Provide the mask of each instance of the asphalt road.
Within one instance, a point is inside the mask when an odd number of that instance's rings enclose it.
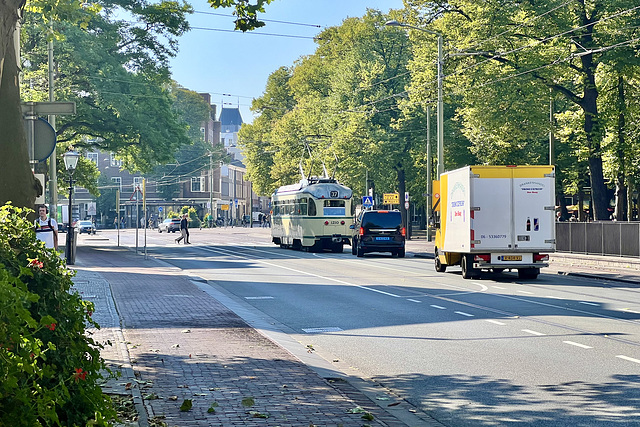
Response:
[[[287,327],[287,331],[347,374],[371,378],[400,395],[447,426],[517,425],[522,426],[583,426],[640,425],[640,286],[542,273],[537,280],[519,281],[516,274],[486,275],[480,280],[463,280],[455,267],[445,274],[435,272],[431,261],[410,256],[404,259],[372,254],[361,259],[351,255],[349,246],[342,254],[317,254],[280,249],[271,243],[266,229],[191,230],[193,245],[176,245],[173,240],[177,235],[147,231],[147,253],[208,281],[211,286],[251,306]],[[80,244],[115,238],[113,230],[81,239]],[[134,230],[121,232],[121,244],[135,248]],[[139,248],[143,247],[143,231],[139,232]]]

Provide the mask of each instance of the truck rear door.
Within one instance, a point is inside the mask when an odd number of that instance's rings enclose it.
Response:
[[[471,222],[473,239],[476,243],[472,246],[472,251],[481,251],[512,250],[514,241],[512,225],[513,220],[512,179],[503,166],[492,170],[484,166],[479,173],[474,166],[473,170],[474,174],[471,180],[471,192],[472,198],[471,202],[472,218]]]
[[[515,236],[515,243],[520,250],[530,249],[536,251],[553,251],[555,247],[555,180],[552,167],[546,168],[540,167],[536,168],[528,167],[519,168],[514,170],[513,187],[514,213],[513,213]]]

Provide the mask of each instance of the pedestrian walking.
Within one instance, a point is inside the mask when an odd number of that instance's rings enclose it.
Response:
[[[58,225],[55,219],[50,218],[48,215],[49,211],[45,205],[41,205],[38,209],[39,216],[35,221],[35,230],[37,239],[44,242],[46,247],[58,250]]]
[[[184,244],[191,244],[189,241],[188,221],[187,217],[189,216],[185,213],[182,218],[180,224],[180,228],[181,236],[174,240],[177,243],[184,239]]]

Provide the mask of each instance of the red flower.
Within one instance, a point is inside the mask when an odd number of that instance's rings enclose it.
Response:
[[[39,269],[43,268],[44,264],[36,259],[29,259],[30,263],[29,261],[28,267],[32,267],[39,268]]]
[[[56,325],[57,324],[53,323],[49,325],[44,325],[47,327],[52,331],[54,331],[56,326]]]
[[[87,372],[82,370],[82,368],[76,368],[74,373],[73,376],[74,381],[77,382],[80,380],[84,381],[86,378]]]

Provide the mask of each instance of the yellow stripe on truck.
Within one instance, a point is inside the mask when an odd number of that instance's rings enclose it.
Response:
[[[489,166],[479,165],[470,167],[473,173],[481,178],[542,178],[550,174],[554,173],[554,166],[546,165],[509,166]]]

